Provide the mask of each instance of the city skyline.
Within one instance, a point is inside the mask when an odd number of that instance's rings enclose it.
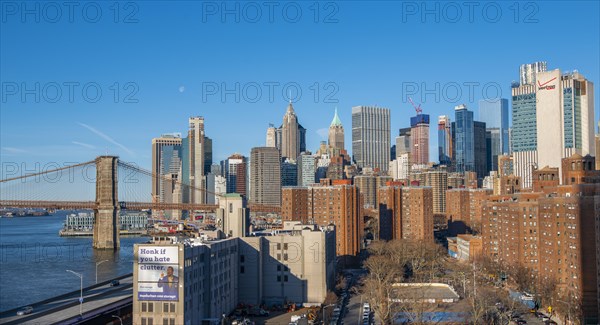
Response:
[[[567,32],[558,30],[554,36],[543,32],[557,20],[598,22],[592,16],[598,9],[598,4],[586,2],[583,9],[572,7],[563,8],[553,3],[540,3],[535,22],[513,21],[510,9],[503,5],[504,14],[499,22],[491,23],[477,17],[481,23],[473,34],[482,48],[496,44],[512,44],[521,50],[498,53],[485,51],[483,56],[472,51],[446,51],[442,58],[435,49],[473,46],[472,38],[453,38],[454,33],[471,32],[472,26],[466,18],[454,24],[443,18],[439,23],[428,24],[410,15],[403,23],[401,5],[387,4],[390,10],[377,10],[378,21],[359,27],[350,24],[361,16],[370,17],[376,13],[351,3],[339,3],[335,23],[313,23],[307,6],[302,20],[295,25],[279,19],[279,31],[267,31],[269,23],[221,22],[211,16],[203,23],[201,9],[189,3],[190,9],[200,9],[197,20],[190,20],[173,9],[159,10],[151,5],[140,5],[136,24],[115,24],[109,19],[83,26],[82,31],[67,30],[68,22],[53,25],[43,21],[39,24],[24,24],[18,19],[8,18],[0,33],[7,45],[25,36],[33,41],[17,47],[4,46],[0,52],[4,96],[0,120],[1,150],[3,161],[34,163],[77,161],[108,152],[150,169],[151,154],[147,140],[165,133],[186,131],[185,120],[192,116],[205,116],[206,134],[214,140],[214,161],[223,160],[236,151],[248,156],[252,147],[264,145],[264,131],[269,123],[279,124],[290,94],[295,98],[294,89],[284,93],[283,86],[291,82],[297,83],[302,91],[300,101],[294,100],[294,108],[307,132],[307,150],[315,151],[320,141],[326,140],[330,118],[336,106],[343,126],[350,127],[350,107],[361,105],[385,107],[391,109],[391,130],[407,127],[414,110],[401,93],[408,93],[416,85],[419,89],[412,97],[434,120],[440,115],[450,115],[454,106],[463,103],[475,109],[486,83],[499,84],[502,98],[510,98],[510,82],[518,79],[518,65],[542,60],[547,61],[549,70],[560,68],[563,72],[577,69],[591,81],[600,80],[597,40],[593,27],[567,37],[585,47],[586,51],[575,52],[553,46],[553,40]],[[50,83],[79,82],[79,89],[92,81],[101,86],[103,96],[99,102],[89,103],[77,93],[72,104],[67,98],[68,87],[62,86],[62,100],[52,104],[51,86],[36,104],[34,95],[11,94],[12,85],[33,89],[40,82],[40,93]],[[264,51],[249,50],[244,56],[255,61],[256,67],[249,67],[236,61],[236,56],[230,54],[219,57],[185,42],[203,36],[207,47],[233,48],[224,39],[237,33],[249,40],[236,45],[257,48],[282,48],[280,53],[264,55]],[[165,32],[176,36],[159,49],[148,39],[139,37],[138,31],[160,32],[149,25],[160,19],[163,23],[167,13],[181,19],[166,26]],[[408,40],[410,50],[404,51],[385,37],[388,30],[401,30],[408,28],[413,31]],[[111,43],[124,49],[129,41],[134,39],[139,50],[125,49],[119,55],[89,51]],[[261,84],[262,98],[253,104],[240,92],[251,83]],[[389,45],[390,53],[355,53],[351,50],[357,43],[369,49]],[[452,97],[453,84],[459,84],[462,95],[457,101],[444,101],[442,88]],[[237,82],[240,86],[239,103],[232,94],[221,100],[223,83],[228,90],[234,88]],[[27,131],[19,121],[31,117],[27,126],[51,137],[42,137]],[[150,61],[142,56],[143,51],[155,51],[164,60]],[[430,134],[430,153],[437,153],[437,136]],[[271,101],[267,94],[269,82],[279,83]],[[39,47],[47,49],[48,55],[44,60],[34,59]],[[468,95],[468,83],[477,82],[472,100]],[[262,33],[277,41],[259,40],[252,33]],[[448,40],[431,44],[427,40],[435,35]],[[225,27],[210,34],[202,33],[206,27]],[[134,93],[138,103],[125,103],[125,97]],[[80,58],[70,60],[58,55],[64,51]],[[216,84],[220,90],[209,96],[206,89]],[[115,82],[120,90],[116,104],[113,99]],[[80,39],[84,46],[74,46],[67,39]],[[435,94],[424,95],[422,90],[440,88]],[[245,136],[240,139],[233,130],[244,130]],[[64,40],[51,37],[52,33],[62,33]],[[84,32],[97,36],[92,40],[82,36]],[[532,33],[518,34],[522,28],[531,29]],[[345,142],[351,144],[351,135],[346,131]],[[595,96],[596,116],[600,105]],[[316,84],[320,90],[315,104]]]

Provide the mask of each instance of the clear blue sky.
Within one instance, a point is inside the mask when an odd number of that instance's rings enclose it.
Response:
[[[0,145],[2,162],[34,163],[87,161],[107,152],[150,168],[151,138],[167,132],[186,132],[188,116],[205,116],[207,135],[213,138],[215,160],[220,160],[235,152],[248,154],[251,147],[264,145],[267,123],[280,124],[287,105],[287,94],[282,94],[283,84],[296,83],[302,89],[302,97],[294,103],[301,124],[307,129],[307,147],[314,152],[323,137],[337,106],[346,131],[346,147],[351,147],[351,106],[376,105],[392,109],[392,140],[400,127],[406,127],[414,111],[404,96],[407,84],[434,89],[439,83],[440,100],[431,94],[422,99],[421,91],[413,96],[431,116],[431,160],[437,160],[437,115],[453,113],[453,106],[463,102],[476,112],[484,84],[493,83],[500,85],[503,98],[510,98],[510,82],[518,79],[519,64],[547,60],[549,69],[577,70],[595,83],[596,115],[600,106],[598,88],[600,70],[599,5],[597,1],[582,2],[562,1],[524,3],[503,2],[481,3],[469,18],[469,8],[456,1],[458,8],[439,2],[354,2],[319,3],[318,23],[314,22],[316,9],[312,2],[279,3],[270,15],[268,4],[259,1],[260,18],[256,8],[239,2],[239,23],[233,13],[222,17],[221,2],[174,2],[146,1],[127,7],[125,3],[78,3],[70,17],[68,7],[49,7],[40,1],[39,16],[23,13],[20,1],[18,8],[2,3],[0,66],[2,86]],[[222,89],[215,91],[214,86],[233,88],[240,84],[240,101],[231,94],[221,100]],[[22,87],[34,88],[37,82],[40,86],[38,104],[34,94],[27,94]],[[473,99],[469,98],[465,84],[476,83]],[[86,102],[94,99],[96,83],[103,93],[96,103]],[[70,81],[76,83],[72,103],[68,94]],[[268,97],[269,83],[276,85],[273,101]],[[461,86],[462,96],[452,102],[443,98],[455,99],[457,84]],[[127,103],[126,95],[136,92],[132,97],[138,103]],[[88,84],[88,97],[82,96],[82,86]],[[320,91],[315,102],[314,83],[319,85]],[[36,2],[29,2],[26,9],[36,10]],[[115,103],[115,82],[121,88]],[[262,96],[256,99],[256,84],[261,88]],[[436,14],[421,15],[423,9],[433,10]],[[236,2],[228,2],[226,8],[235,9]],[[294,21],[299,6],[303,15]]]

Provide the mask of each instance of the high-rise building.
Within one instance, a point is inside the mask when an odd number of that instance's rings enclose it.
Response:
[[[598,132],[596,135],[596,143],[595,154],[597,159],[596,160],[596,170],[600,170],[600,120],[598,123]]]
[[[411,128],[401,128],[399,131],[399,135],[396,139],[396,157],[398,157],[403,154],[407,153],[411,153],[412,147],[411,132]]]
[[[225,174],[227,186],[227,193],[237,193],[245,197],[247,194],[247,158],[242,155],[238,153],[233,153],[225,162]]]
[[[165,134],[160,136],[162,137],[152,139],[152,172],[154,176],[152,179],[152,198],[157,202],[166,202],[164,197],[166,187],[164,183],[165,177],[168,174],[178,174],[181,168],[182,150],[182,140],[180,134]]]
[[[487,150],[487,141],[486,124],[478,121],[473,121],[474,157],[475,167],[474,171],[477,173],[477,178],[480,180],[489,174],[487,158],[488,151]]]
[[[369,167],[376,168],[385,173],[389,167],[390,141],[390,113],[389,109],[376,107],[357,106],[352,108],[352,144],[353,160],[360,168]]]
[[[530,188],[532,184],[532,171],[543,166],[556,166],[561,168],[561,159],[577,153],[583,156],[595,154],[594,142],[594,116],[593,83],[577,72],[567,73],[562,74],[559,69],[549,71],[538,72],[534,83],[522,84],[512,88],[513,101],[512,108],[512,140],[515,175],[523,178],[523,187]]]
[[[598,271],[599,266],[598,249],[600,245],[597,226],[600,215],[600,173],[591,169],[594,158],[575,154],[562,160],[563,185],[559,185],[558,167],[545,168],[534,171],[532,179],[533,192],[525,192],[508,195],[497,195],[489,196],[483,205],[483,229],[482,233],[484,254],[496,261],[508,266],[525,266],[536,274],[536,279],[556,281],[559,303],[555,298],[553,308],[564,318],[567,312],[581,315],[581,323],[597,323],[600,307],[598,301],[600,279]]]
[[[501,138],[501,133],[500,129],[496,128],[492,128],[486,127],[486,151],[487,171],[498,171],[498,157],[501,155],[499,149],[501,146],[502,139]]]
[[[433,214],[444,214],[446,211],[446,192],[448,188],[448,171],[444,168],[432,168],[430,169],[425,169],[416,171],[410,175],[410,181],[418,181],[419,186],[427,186],[432,188],[433,202]]]
[[[411,164],[424,165],[429,162],[429,130],[430,116],[427,114],[418,114],[411,118]]]
[[[408,179],[410,174],[410,162],[409,153],[404,153],[394,159],[390,163],[390,167],[389,174],[394,180],[401,179]]]
[[[357,256],[360,251],[363,232],[362,212],[359,187],[352,185],[318,185],[306,187],[287,187],[282,190],[282,216],[283,220],[301,220],[305,219],[312,223],[319,225],[335,225],[336,231],[336,251],[338,256],[342,258],[352,256]]]
[[[266,135],[266,147],[278,147],[276,142],[277,136],[277,130],[274,126],[273,124],[269,124]]]
[[[316,157],[309,152],[302,152],[298,158],[297,162],[298,166],[297,165],[298,180],[297,182],[298,186],[307,186],[315,183],[316,165]]]
[[[385,186],[378,190],[379,203],[380,235],[380,239],[390,240],[395,239],[422,240],[433,242],[433,196],[431,187],[413,187]]]
[[[534,63],[526,64],[522,64],[520,67],[520,85],[531,84],[535,84],[536,78],[537,73],[547,71],[547,65],[546,61],[539,61]]]
[[[486,123],[487,129],[499,129],[501,140],[492,150],[492,155],[496,156],[509,153],[509,124],[508,103],[508,99],[500,98],[502,99],[488,100],[479,100],[479,108],[478,121]]]
[[[393,181],[392,177],[388,176],[364,175],[359,175],[354,177],[354,184],[359,188],[364,200],[363,206],[366,208],[375,209],[378,205],[377,196],[377,192],[380,187],[385,186],[388,181]]]
[[[334,150],[344,150],[344,129],[340,119],[337,113],[337,107],[335,110],[334,117],[331,123],[329,128],[328,141],[329,147]]]
[[[454,135],[455,168],[456,172],[475,171],[474,132],[474,127],[473,112],[468,110],[466,106],[463,104],[455,107],[455,122],[452,123]]]
[[[205,143],[206,138],[204,128],[204,117],[189,117],[189,129],[188,133],[190,166],[189,176],[190,178],[190,185],[194,187],[190,192],[190,202],[202,204],[206,202],[206,192],[203,191],[206,188],[204,175],[205,167],[206,148]]]
[[[285,159],[281,164],[281,182],[282,186],[296,186],[298,181],[298,166],[295,159]]]
[[[300,125],[292,104],[291,100],[283,117],[283,122],[279,129],[276,130],[276,140],[275,142],[277,147],[281,152],[282,158],[296,159],[300,153],[306,150],[306,142],[305,138],[307,130]]]
[[[257,204],[272,205],[279,206],[281,202],[281,157],[278,149],[271,147],[256,147],[251,149],[250,178],[250,201]]]
[[[438,158],[441,165],[451,166],[453,158],[453,143],[450,118],[444,115],[438,117]]]

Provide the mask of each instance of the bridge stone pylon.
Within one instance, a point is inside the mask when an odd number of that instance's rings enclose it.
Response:
[[[118,184],[117,172],[118,166],[118,157],[114,156],[100,156],[96,158],[96,202],[97,208],[94,210],[95,218],[93,230],[93,248],[98,249],[110,249],[117,250],[120,248],[119,219]]]

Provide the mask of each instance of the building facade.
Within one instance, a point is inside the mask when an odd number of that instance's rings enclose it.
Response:
[[[281,202],[281,157],[278,149],[271,147],[256,147],[251,149],[250,196],[250,201],[257,204],[272,205],[279,206]]]
[[[383,172],[387,171],[390,158],[390,113],[389,109],[376,107],[360,106],[352,107],[352,145],[353,161],[361,168],[367,167],[376,168]]]
[[[430,119],[429,115],[425,114],[418,114],[411,118],[411,165],[423,165],[429,163],[429,129]]]

